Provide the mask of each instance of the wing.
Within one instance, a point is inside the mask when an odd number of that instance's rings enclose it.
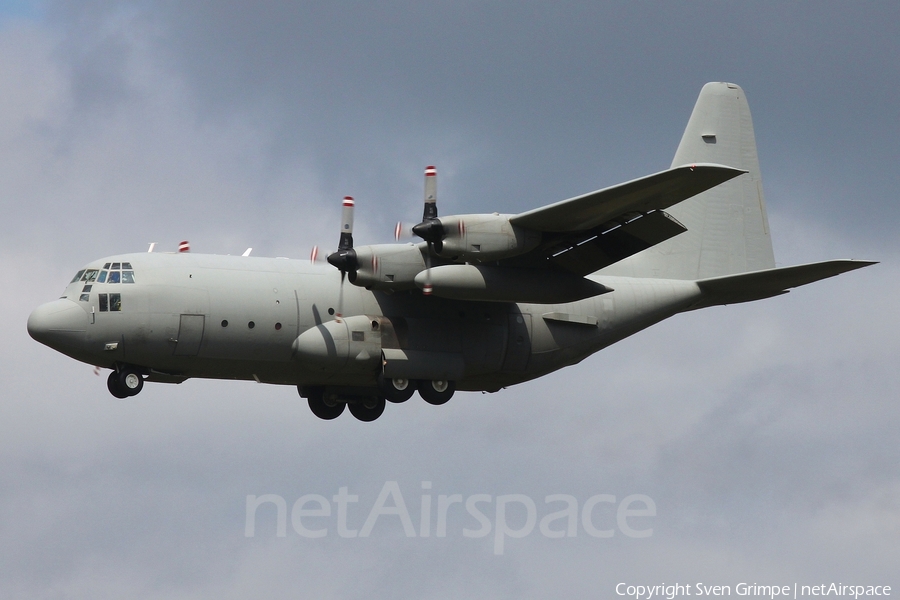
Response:
[[[682,166],[522,213],[509,218],[512,225],[543,233],[542,244],[527,253],[500,262],[520,266],[560,268],[579,275],[589,274],[686,231],[685,227],[662,210],[747,172],[742,170],[716,164],[698,164]]]

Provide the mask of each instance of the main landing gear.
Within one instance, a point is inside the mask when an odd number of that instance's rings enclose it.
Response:
[[[107,380],[108,389],[114,397],[122,399],[136,395],[142,390],[144,381],[142,375],[135,369],[126,367],[111,372]]]
[[[345,394],[320,386],[297,386],[301,396],[307,398],[310,409],[313,414],[323,420],[334,420],[343,413],[346,406],[355,418],[364,422],[374,421],[382,415],[386,406],[386,402],[399,403],[407,401],[417,389],[422,398],[431,405],[440,405],[446,403],[453,396],[455,389],[454,382],[443,380],[432,381],[428,380],[389,379],[379,376],[377,389],[348,390]]]

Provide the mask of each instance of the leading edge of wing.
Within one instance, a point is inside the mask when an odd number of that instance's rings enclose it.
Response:
[[[699,163],[674,168],[518,214],[509,219],[512,224],[528,229],[545,232],[568,232],[588,230],[629,212],[645,212],[664,209],[747,172],[743,170],[717,164]]]

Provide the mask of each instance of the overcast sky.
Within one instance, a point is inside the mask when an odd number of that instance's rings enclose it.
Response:
[[[489,597],[493,598],[612,597],[618,583],[813,584],[900,585],[900,407],[897,225],[900,220],[900,6],[893,2],[829,3],[620,2],[616,3],[352,2],[95,2],[0,3],[0,264],[10,277],[2,298],[0,381],[0,596],[6,598]],[[80,266],[97,257],[190,241],[194,252],[307,257],[311,246],[337,244],[340,197],[357,197],[356,242],[388,242],[396,220],[415,221],[420,216],[423,166],[437,164],[441,212],[518,212],[667,168],[702,84],[725,79],[742,85],[751,104],[778,266],[835,258],[865,258],[883,262],[767,301],[681,314],[563,371],[492,395],[458,394],[442,408],[416,400],[388,409],[376,423],[316,420],[294,389],[240,382],[189,381],[179,386],[148,384],[138,398],[116,401],[93,370],[29,339],[24,324],[33,307],[56,298]],[[654,529],[650,538],[592,538],[578,522],[576,538],[549,539],[536,529],[496,554],[495,537],[465,538],[479,523],[456,505],[444,538],[407,538],[399,516],[382,516],[368,538],[341,539],[334,516],[313,521],[329,528],[325,538],[277,537],[273,506],[259,509],[255,537],[245,537],[246,496],[276,493],[290,506],[304,494],[335,495],[342,486],[360,497],[347,518],[359,530],[383,487],[396,480],[418,532],[421,494],[440,495],[525,495],[536,502],[538,520],[562,506],[544,504],[546,495],[569,494],[581,505],[593,495],[647,495],[658,515],[633,519],[635,527]],[[616,525],[614,505],[597,505],[597,525]],[[509,507],[510,526],[523,525],[524,507]],[[480,505],[494,521],[496,503]]]

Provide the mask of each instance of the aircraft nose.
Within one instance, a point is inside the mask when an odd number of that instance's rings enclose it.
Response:
[[[35,309],[30,315],[27,322],[27,330],[33,339],[50,347],[56,349],[79,346],[83,343],[88,321],[88,316],[84,309],[76,303],[67,299],[60,299],[44,304]]]

